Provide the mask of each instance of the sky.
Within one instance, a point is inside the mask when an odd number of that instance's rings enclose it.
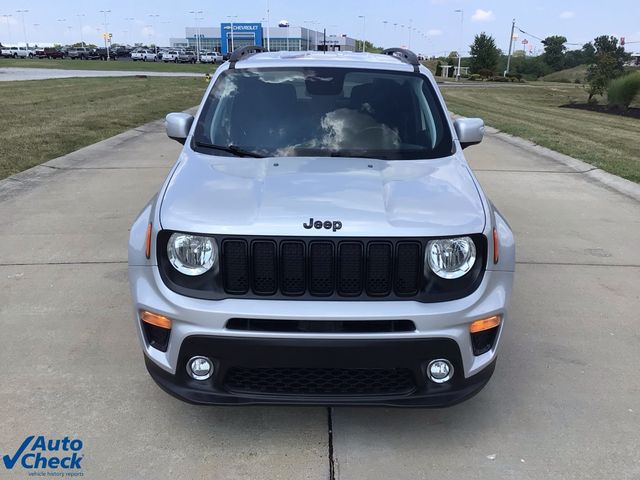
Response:
[[[104,15],[100,10],[109,10],[107,21],[114,42],[132,44],[138,42],[168,45],[170,37],[183,37],[185,27],[196,25],[192,11],[202,11],[200,25],[217,26],[229,16],[237,16],[237,21],[266,23],[267,8],[269,4],[271,26],[277,26],[278,20],[287,20],[293,26],[310,26],[313,21],[319,30],[326,28],[328,33],[345,34],[358,39],[364,37],[380,47],[403,46],[427,55],[445,55],[454,49],[466,53],[476,33],[486,32],[494,37],[499,48],[508,50],[512,18],[516,19],[517,33],[516,48],[532,53],[540,52],[542,47],[538,39],[558,33],[568,38],[569,48],[577,48],[597,35],[606,34],[626,38],[626,42],[640,42],[640,1],[632,0],[601,1],[597,0],[384,0],[325,0],[319,1],[297,0],[242,0],[222,2],[159,0],[154,1],[106,0],[100,3],[78,0],[55,2],[39,0],[22,0],[18,2],[1,1],[0,6],[0,41],[4,44],[21,44],[26,40],[31,44],[51,42],[68,44],[81,41],[98,44],[102,42]],[[628,51],[640,51],[640,43],[632,43],[627,46]]]

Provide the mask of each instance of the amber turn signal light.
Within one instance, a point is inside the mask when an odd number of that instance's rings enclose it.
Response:
[[[140,311],[140,317],[142,321],[150,325],[169,330],[171,329],[172,323],[171,319],[164,316],[143,310],[144,311]]]
[[[151,249],[151,241],[152,225],[153,224],[149,223],[146,232],[146,237],[145,254],[147,259],[151,258],[150,257]]]
[[[485,319],[478,320],[473,322],[469,325],[469,329],[470,333],[477,333],[491,329],[497,327],[501,324],[502,317],[500,315],[496,315]]]
[[[494,264],[497,264],[499,260],[499,244],[497,231],[494,227],[493,232],[493,260]]]

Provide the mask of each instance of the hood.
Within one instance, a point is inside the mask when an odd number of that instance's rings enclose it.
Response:
[[[211,156],[189,151],[182,153],[175,171],[167,186],[161,205],[160,218],[162,228],[189,232],[236,235],[299,236],[444,236],[483,232],[485,224],[485,215],[481,197],[466,164],[455,156],[434,160],[401,160],[387,161],[356,158],[312,157],[293,157],[261,159]],[[322,229],[308,228],[310,222],[323,221]],[[331,222],[331,229],[324,229],[325,222]],[[340,222],[341,228],[336,230],[334,222]]]

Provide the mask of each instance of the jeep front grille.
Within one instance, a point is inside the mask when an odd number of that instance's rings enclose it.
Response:
[[[250,294],[268,296],[279,293],[285,296],[298,296],[306,294],[317,297],[338,296],[342,297],[373,296],[387,296],[393,293],[398,296],[414,296],[419,291],[423,266],[422,247],[419,242],[399,242],[395,245],[381,241],[315,241],[282,240],[278,242],[271,240],[256,240],[249,242],[243,239],[224,239],[221,252],[223,287],[228,294],[237,295]]]
[[[477,259],[473,269],[461,279],[447,280],[439,278],[424,267],[424,251],[430,238],[328,237],[285,237],[212,235],[220,248],[220,265],[202,275],[193,277],[178,272],[168,260],[167,243],[173,231],[165,230],[158,233],[157,247],[159,271],[164,282],[172,290],[188,297],[216,300],[235,298],[286,300],[413,300],[423,302],[439,302],[461,298],[470,294],[479,286],[484,274],[486,263],[487,241],[483,234],[470,234],[476,245]]]

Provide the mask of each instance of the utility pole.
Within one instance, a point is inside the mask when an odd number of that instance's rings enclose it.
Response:
[[[510,68],[510,64],[512,52],[513,41],[515,25],[515,19],[513,19],[510,37],[510,42],[509,47],[507,64],[506,69],[503,75],[505,77],[509,74]]]
[[[234,24],[233,20],[239,18],[236,16],[227,16],[229,17],[226,17],[230,19],[231,37],[231,52],[229,53],[233,53],[234,49]]]
[[[154,52],[157,57],[158,50],[157,43],[157,39],[155,33],[155,26],[157,21],[160,16],[159,14],[151,14],[147,15],[151,18],[151,29],[153,37],[154,48]]]
[[[194,15],[194,17],[196,25],[196,39],[197,61],[199,64],[200,60],[200,55],[201,43],[200,45],[201,37],[199,25],[199,20],[198,15],[203,13],[202,9],[198,11],[190,11],[189,13],[195,14]]]

